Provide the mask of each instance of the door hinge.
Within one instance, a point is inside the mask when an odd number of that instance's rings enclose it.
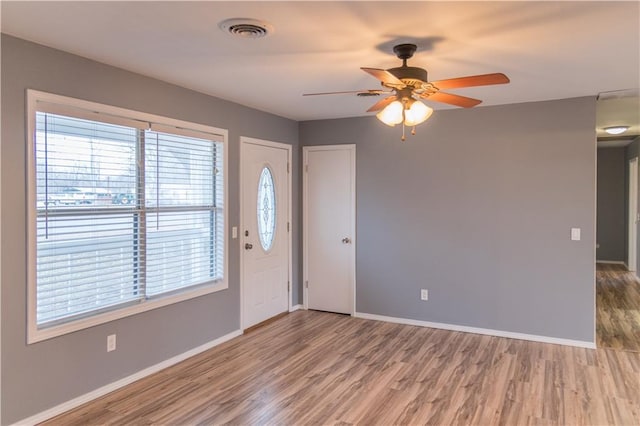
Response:
[[[308,289],[309,288],[309,284],[308,279],[305,283],[305,287]]]
[[[309,168],[308,163],[306,166],[305,164],[305,170],[308,174]]]
[[[291,223],[287,222],[287,232],[290,232],[290,224]]]
[[[287,173],[290,173],[290,163],[287,163]]]

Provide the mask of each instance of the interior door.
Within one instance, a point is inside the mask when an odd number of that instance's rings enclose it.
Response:
[[[355,314],[355,149],[355,145],[338,145],[332,146],[304,147],[304,206],[304,262],[306,307],[310,309],[351,314]]]
[[[290,212],[288,165],[291,147],[281,144],[242,138],[242,224],[241,231],[243,328],[250,327],[288,310],[289,306],[289,286],[290,244],[288,218]]]

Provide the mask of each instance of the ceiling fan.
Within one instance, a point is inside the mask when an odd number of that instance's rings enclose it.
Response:
[[[377,96],[385,94],[389,95],[376,103],[366,111],[373,112],[379,111],[376,117],[386,124],[392,126],[403,123],[403,137],[404,141],[404,124],[414,128],[411,134],[415,134],[415,125],[419,124],[429,118],[433,110],[418,100],[425,99],[466,108],[472,107],[480,104],[481,100],[444,92],[440,89],[454,89],[468,87],[510,83],[508,77],[501,73],[486,74],[434,81],[428,81],[428,75],[426,69],[407,66],[407,60],[413,56],[417,49],[416,44],[398,44],[393,49],[394,53],[403,61],[402,66],[388,69],[366,68],[360,68],[379,80],[384,89],[375,89],[351,91],[316,93],[304,94],[306,96],[355,93],[359,96]]]

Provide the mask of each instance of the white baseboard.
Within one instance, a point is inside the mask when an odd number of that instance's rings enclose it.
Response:
[[[221,344],[243,334],[241,330],[237,330],[209,342],[166,360],[126,377],[106,385],[30,417],[19,421],[13,424],[22,426],[27,425],[35,425],[79,406],[85,403],[105,395],[120,388],[157,372],[187,359]]]
[[[609,264],[614,264],[625,265],[626,267],[626,263],[623,261],[616,261],[600,260],[596,260],[596,263]]]
[[[425,321],[410,319],[393,317],[357,312],[354,317],[402,324],[411,325],[455,331],[509,338],[515,339],[579,347],[592,349],[596,348],[595,342],[582,341],[559,338],[496,330],[449,324],[429,322]]]
[[[289,312],[293,312],[298,310],[303,309],[303,305],[299,304],[295,305],[293,305],[289,311]]]

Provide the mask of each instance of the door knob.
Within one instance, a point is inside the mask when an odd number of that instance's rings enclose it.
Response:
[[[245,245],[245,249],[248,250],[252,249],[253,247],[253,245],[249,243],[246,243]]]
[[[350,238],[346,237],[342,239],[342,243],[345,244],[350,244],[351,242]]]

